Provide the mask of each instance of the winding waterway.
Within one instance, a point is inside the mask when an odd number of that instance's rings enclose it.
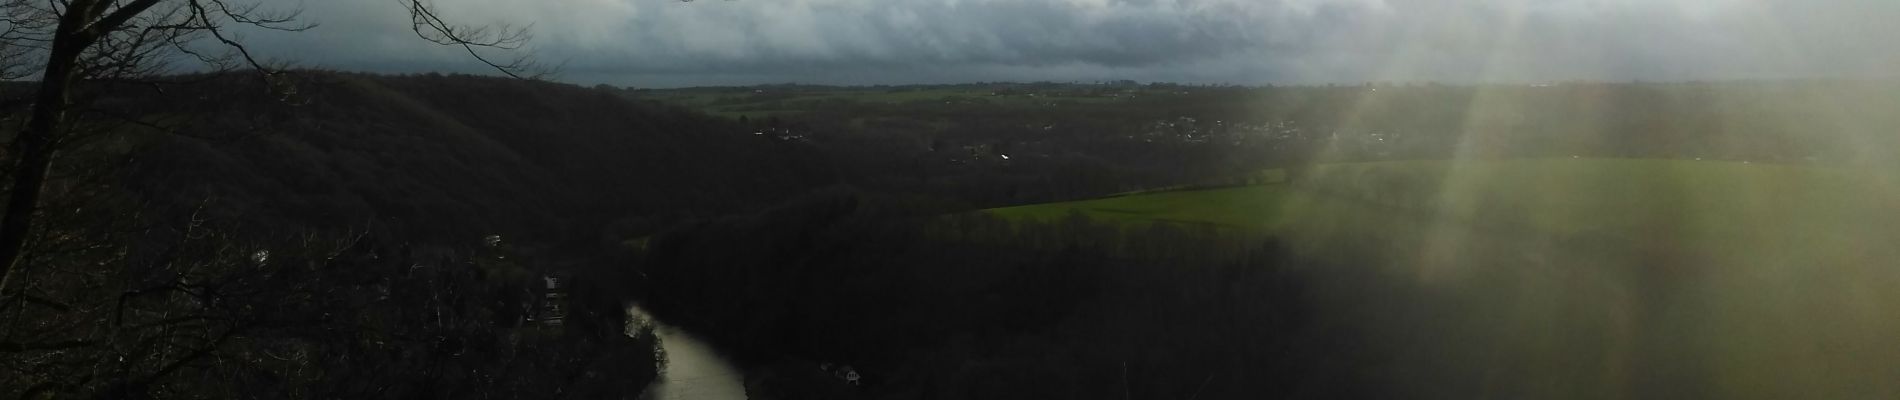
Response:
[[[720,356],[711,345],[691,333],[653,318],[637,306],[628,306],[627,312],[633,324],[650,324],[664,352],[666,360],[660,374],[640,398],[651,400],[741,400],[746,398],[742,371]]]

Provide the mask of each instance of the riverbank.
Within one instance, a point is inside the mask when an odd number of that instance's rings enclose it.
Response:
[[[650,334],[657,337],[662,354],[660,372],[640,398],[647,400],[729,400],[786,398],[793,393],[804,395],[817,394],[829,398],[854,398],[859,387],[850,385],[834,374],[821,368],[824,364],[781,355],[752,354],[743,358],[754,362],[740,363],[735,355],[721,349],[709,338],[687,328],[666,322],[639,305],[630,305],[627,310],[630,320],[629,334]]]
[[[660,372],[640,398],[650,400],[747,400],[743,371],[732,364],[711,345],[692,333],[654,318],[637,305],[628,306],[628,315],[638,323],[649,327],[645,332],[657,336],[663,356]]]

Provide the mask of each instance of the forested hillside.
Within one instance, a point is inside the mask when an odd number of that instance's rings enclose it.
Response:
[[[1270,239],[1224,236],[1212,230],[1162,225],[1129,231],[1080,216],[1048,223],[1016,223],[976,213],[941,219],[942,205],[920,199],[841,190],[812,195],[762,213],[727,218],[656,237],[638,267],[652,277],[645,304],[664,318],[723,342],[747,367],[748,393],[758,399],[947,398],[951,399],[1353,397],[1378,396],[1391,389],[1389,376],[1361,373],[1352,368],[1374,365],[1383,350],[1361,339],[1363,331],[1320,316],[1315,301],[1334,290],[1315,290],[1323,281]],[[827,364],[850,365],[867,377],[860,387],[833,379],[814,367]],[[1381,287],[1375,279],[1354,281],[1354,291]]]
[[[156,97],[160,100],[182,96],[216,96],[223,108],[190,110],[202,122],[182,128],[193,135],[148,134],[126,170],[125,183],[159,209],[187,209],[203,204],[210,217],[241,218],[248,223],[337,228],[394,227],[431,237],[470,240],[489,234],[538,235],[529,241],[563,240],[593,233],[612,222],[634,234],[667,220],[713,215],[764,205],[829,181],[829,171],[800,146],[747,135],[738,124],[673,108],[631,102],[604,92],[564,84],[466,76],[384,76],[307,71],[294,73],[296,92],[278,99],[249,77],[225,77]]]
[[[96,105],[79,113],[61,163],[52,173],[41,209],[46,219],[1,306],[0,397],[242,397],[273,392],[287,398],[633,397],[658,372],[653,338],[627,326],[626,255],[615,252],[617,242],[681,220],[759,208],[829,181],[828,172],[799,146],[748,135],[732,123],[673,108],[633,103],[600,91],[546,82],[464,76],[388,76],[298,71],[262,79],[255,75],[175,76],[147,85],[96,84],[80,88]]]

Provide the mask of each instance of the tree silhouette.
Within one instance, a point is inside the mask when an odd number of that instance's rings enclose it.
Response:
[[[97,140],[135,128],[176,133],[188,118],[122,112],[125,100],[150,100],[131,88],[163,94],[178,86],[217,80],[168,77],[174,60],[201,63],[213,78],[235,71],[254,71],[277,100],[289,99],[295,90],[279,68],[262,61],[231,32],[241,26],[298,33],[314,26],[300,21],[300,9],[267,7],[268,0],[0,0],[0,79],[39,79],[4,89],[29,88],[31,94],[0,102],[14,136],[4,152],[5,208],[0,223],[0,315],[7,315],[0,338],[0,360],[7,360],[1,393],[37,398],[64,393],[92,393],[104,398],[147,396],[169,377],[215,369],[263,368],[246,359],[203,367],[203,359],[226,357],[220,350],[247,334],[325,322],[331,312],[293,304],[316,297],[349,289],[309,279],[304,268],[353,246],[354,239],[318,239],[310,234],[291,252],[244,248],[270,240],[237,236],[231,230],[213,228],[198,218],[172,229],[154,228],[137,216],[97,210],[138,210],[138,205],[93,190],[83,181],[66,178],[111,169],[110,160],[79,151]],[[549,73],[526,55],[500,61],[484,51],[517,51],[529,39],[524,29],[457,25],[444,20],[427,2],[404,2],[420,39],[467,50],[473,57],[508,77],[535,78]],[[200,383],[183,387],[243,387],[247,382]],[[65,197],[84,197],[84,207],[65,207]],[[169,106],[172,112],[207,108],[206,104]],[[55,165],[72,158],[74,165]]]
[[[14,78],[39,76],[25,119],[9,148],[9,187],[4,215],[0,219],[0,299],[5,299],[31,241],[49,172],[63,146],[73,145],[89,133],[110,131],[117,126],[100,127],[79,123],[84,117],[111,117],[120,123],[165,128],[160,123],[112,114],[90,106],[97,98],[84,90],[96,84],[158,85],[157,77],[167,72],[168,61],[178,57],[197,60],[218,72],[249,68],[268,78],[282,73],[258,59],[230,33],[230,27],[243,25],[281,31],[304,31],[314,26],[298,22],[302,10],[265,8],[263,2],[240,2],[229,0],[72,0],[54,1],[6,0],[0,7],[7,20],[6,30],[0,33],[0,55],[8,56],[0,64],[0,77]],[[506,75],[516,77],[539,77],[547,74],[528,56],[498,62],[477,49],[517,50],[529,39],[526,29],[459,25],[446,21],[425,1],[406,1],[416,34],[426,41],[466,49],[474,58]],[[226,51],[213,54],[193,45],[205,41],[216,43]]]

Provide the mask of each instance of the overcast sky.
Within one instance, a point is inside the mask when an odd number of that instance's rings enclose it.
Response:
[[[985,81],[1091,81],[1109,79],[1239,84],[1387,81],[1437,81],[1662,80],[1861,76],[1893,77],[1900,68],[1900,0],[697,0],[434,0],[445,17],[462,22],[533,24],[535,53],[543,60],[566,63],[558,80],[645,87],[796,82],[839,84],[934,83]],[[304,2],[305,18],[322,26],[300,34],[246,32],[246,42],[299,65],[382,72],[479,71],[465,55],[415,39],[398,0],[317,0]]]

